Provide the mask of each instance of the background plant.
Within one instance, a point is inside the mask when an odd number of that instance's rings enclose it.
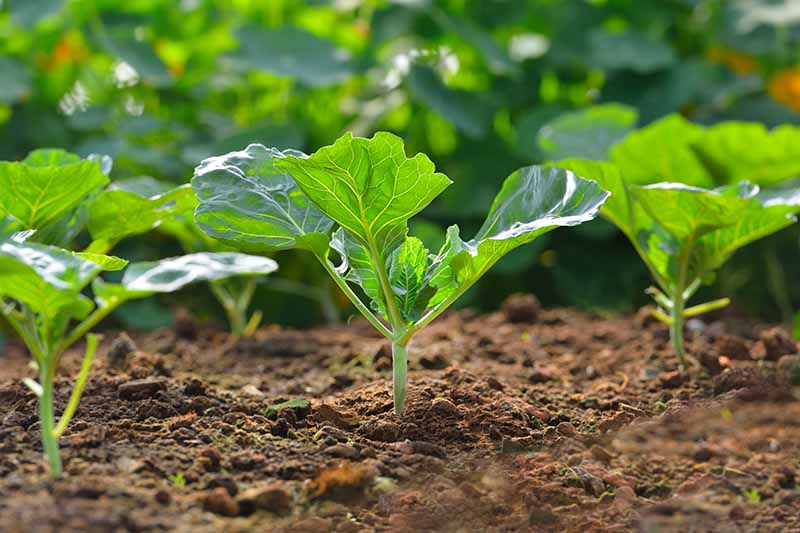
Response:
[[[191,181],[200,201],[195,216],[199,226],[213,237],[248,250],[268,251],[297,248],[311,252],[363,316],[392,343],[395,413],[402,414],[405,408],[407,379],[407,346],[413,335],[449,307],[503,256],[514,249],[559,226],[572,226],[594,219],[607,194],[594,183],[562,170],[525,167],[507,178],[484,223],[472,241],[462,241],[458,226],[448,228],[446,241],[437,253],[431,253],[419,238],[409,235],[408,221],[450,185],[450,179],[435,171],[433,163],[423,153],[407,159],[401,138],[382,131],[369,139],[348,135],[310,155],[250,144],[245,150],[205,160]],[[339,255],[340,265],[334,265],[331,255]]]
[[[25,242],[26,234],[15,233],[0,240],[0,312],[29,349],[39,373],[39,382],[27,378],[26,383],[39,399],[42,442],[52,477],[59,478],[62,470],[57,443],[78,407],[88,377],[99,338],[89,333],[101,320],[126,301],[177,290],[192,282],[213,280],[235,275],[273,272],[278,266],[270,259],[233,253],[195,254],[153,262],[136,263],[129,266],[119,284],[104,282],[98,275],[103,271],[121,270],[128,262],[116,257],[90,253],[76,253],[57,247]],[[68,402],[57,422],[54,407],[54,382],[63,353],[86,335],[87,339],[85,353]],[[84,293],[90,283],[94,299],[88,298]]]
[[[676,111],[704,125],[730,119],[755,120],[768,126],[797,122],[798,32],[789,1],[535,0],[524,2],[461,0],[398,2],[379,0],[305,2],[298,0],[262,2],[183,1],[82,2],[63,0],[6,0],[0,20],[0,158],[19,159],[38,146],[60,146],[80,154],[103,153],[115,157],[114,179],[150,175],[183,184],[201,158],[238,149],[252,142],[310,152],[349,131],[364,135],[380,129],[399,133],[413,150],[428,153],[445,173],[459,177],[460,187],[449,188],[411,225],[431,248],[445,239],[442,228],[454,222],[471,231],[478,229],[501,179],[517,168],[551,158],[535,140],[545,124],[562,114],[597,103],[620,102],[637,111],[639,126]],[[563,232],[556,241],[546,236],[506,257],[463,301],[490,308],[508,292],[522,288],[535,291],[544,302],[619,309],[639,303],[648,276],[614,227],[600,221]],[[730,261],[713,291],[734,295],[764,317],[779,318],[778,291],[754,290],[779,264],[789,280],[800,274],[795,237],[783,231]],[[259,287],[268,319],[298,323],[319,318],[319,312],[293,304],[297,297]],[[126,256],[148,258],[178,252],[172,242],[150,237],[121,243]],[[279,258],[292,282],[326,275],[289,251]],[[800,297],[796,284],[788,284],[789,307],[796,307]],[[202,290],[190,294],[192,309],[202,309]],[[775,259],[767,267],[763,247],[774,247]],[[579,258],[589,250],[594,259],[591,270]],[[132,323],[137,314],[117,315]]]
[[[626,180],[623,170],[615,164],[585,160],[564,160],[556,163],[595,180],[613,195],[602,207],[602,214],[623,231],[648,268],[657,286],[648,289],[659,309],[654,315],[670,326],[673,348],[681,364],[686,362],[682,329],[686,319],[728,305],[729,298],[722,298],[686,308],[686,304],[704,283],[709,283],[719,268],[740,248],[792,224],[796,221],[794,214],[800,207],[794,205],[793,195],[783,196],[771,192],[761,197],[759,187],[743,182],[710,190],[678,183],[663,182],[650,185],[636,185],[635,180]]]

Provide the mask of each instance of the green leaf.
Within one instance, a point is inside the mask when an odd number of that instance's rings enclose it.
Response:
[[[297,80],[311,87],[320,87],[332,85],[342,80],[352,73],[353,69],[347,52],[337,48],[329,41],[297,28],[286,27],[270,30],[253,26],[246,26],[237,30],[236,35],[241,45],[241,50],[231,58],[248,69],[262,70]]]
[[[397,248],[390,259],[389,278],[397,305],[404,318],[410,322],[420,317],[415,311],[418,296],[423,288],[424,279],[429,265],[428,251],[420,240],[414,237],[407,237],[401,246]]]
[[[198,203],[189,184],[180,186],[165,193],[149,197],[144,197],[128,190],[116,189],[103,191],[91,203],[89,209],[88,228],[93,240],[103,240],[114,243],[128,236],[144,233],[156,227],[165,220],[181,214],[191,212]]]
[[[5,104],[12,104],[24,98],[31,91],[31,77],[24,65],[10,57],[4,56],[0,58],[0,103]]]
[[[100,162],[91,160],[80,160],[75,156],[59,150],[39,150],[32,153],[23,162],[0,162],[0,215],[5,213],[14,217],[23,229],[42,229],[66,216],[75,209],[86,196],[108,183],[108,179],[103,172]]]
[[[469,137],[479,139],[486,135],[491,126],[494,114],[494,107],[480,93],[457,89],[452,89],[445,85],[433,69],[424,65],[414,65],[406,81],[413,96],[451,123],[459,130]]]
[[[124,260],[98,255],[83,256],[57,247],[7,240],[0,243],[0,296],[9,297],[25,304],[37,312],[53,317],[66,309],[71,316],[81,318],[91,310],[91,302],[80,294],[81,290],[104,269],[117,269]]]
[[[380,132],[370,139],[354,137],[348,133],[330,146],[323,148],[306,158],[291,154],[276,161],[276,165],[288,171],[310,200],[368,249],[375,260],[383,264],[395,248],[403,242],[407,233],[407,221],[426,206],[452,182],[445,175],[435,172],[434,165],[427,156],[421,153],[412,158],[406,157],[402,140],[392,134]]]
[[[195,220],[201,229],[214,238],[251,251],[268,251],[293,248],[313,250],[323,257],[327,255],[329,234],[334,224],[300,189],[288,172],[274,165],[276,160],[291,155],[301,159],[305,156],[299,152],[291,151],[282,152],[252,143],[244,150],[204,160],[195,172],[191,182],[200,203],[195,212]]]
[[[574,226],[595,218],[609,194],[592,181],[583,179],[564,169],[529,166],[521,169],[509,176],[495,199],[486,221],[473,239],[464,243],[460,236],[458,228],[454,226],[448,229],[447,240],[431,264],[430,284],[438,289],[428,306],[438,306],[453,299],[465,291],[502,257],[514,249],[559,226]]]
[[[609,149],[631,132],[637,120],[638,114],[634,108],[618,104],[603,104],[563,114],[548,123],[538,131],[537,142],[546,159],[556,160],[568,157],[602,160],[608,157]]]
[[[677,182],[700,187],[714,187],[714,181],[692,149],[691,144],[703,136],[703,128],[686,120],[679,115],[670,115],[632,133],[610,149],[611,161],[618,165],[627,182],[639,184],[649,184],[661,182]]]
[[[341,264],[335,269],[344,279],[361,287],[371,302],[371,309],[386,315],[386,304],[378,276],[368,249],[362,244],[348,231],[340,227],[333,234],[330,244],[331,248],[337,252],[341,258]]]
[[[589,35],[590,61],[591,66],[607,70],[630,70],[640,73],[648,73],[667,68],[676,62],[676,56],[670,46],[663,42],[654,39],[635,31],[628,31],[624,33],[610,33],[599,29],[594,31]]]
[[[675,298],[677,289],[682,291],[697,281],[705,279],[726,262],[735,251],[747,244],[792,224],[799,205],[792,204],[793,195],[774,195],[772,203],[759,201],[758,187],[743,183],[713,190],[694,187],[678,183],[664,183],[642,186],[626,183],[618,167],[611,164],[591,161],[568,160],[557,163],[595,180],[613,194],[601,212],[625,233],[651,272],[657,283],[670,298]]]
[[[232,252],[208,253],[192,254],[150,262],[132,263],[125,272],[121,285],[130,291],[173,292],[191,283],[202,281],[210,281],[239,276],[251,276],[268,274],[277,270],[278,266],[274,260],[268,258]]]
[[[744,180],[763,186],[772,186],[786,180],[800,177],[800,127],[789,125],[782,125],[770,131],[763,124],[746,122],[724,122],[709,128],[691,144],[701,160],[720,183],[734,184]]]

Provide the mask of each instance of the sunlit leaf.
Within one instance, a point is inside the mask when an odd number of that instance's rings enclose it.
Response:
[[[298,247],[315,250],[323,255],[327,253],[329,234],[334,223],[313,204],[300,189],[287,171],[275,166],[274,161],[290,155],[302,159],[305,155],[292,151],[283,152],[254,144],[244,150],[205,160],[198,166],[192,179],[192,185],[201,203],[196,210],[195,218],[199,226],[212,237],[253,251],[266,251]]]

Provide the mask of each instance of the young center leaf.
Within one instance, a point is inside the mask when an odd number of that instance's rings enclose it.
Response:
[[[274,163],[278,159],[289,156],[302,158],[304,154],[294,151],[281,151],[253,143],[244,150],[206,159],[196,168],[191,184],[201,204],[195,210],[195,219],[199,227],[210,236],[236,247],[250,251],[269,251],[293,248],[303,248],[325,256],[328,248],[329,238],[334,222],[306,197],[286,170],[277,167]]]
[[[244,248],[257,246],[265,250],[297,247],[312,250],[343,292],[376,329],[392,341],[395,411],[401,415],[405,407],[407,359],[407,344],[415,332],[429,323],[505,254],[555,227],[575,225],[594,218],[608,194],[593,182],[581,179],[568,171],[527,167],[511,175],[506,181],[477,237],[467,242],[460,239],[458,227],[450,227],[446,243],[437,255],[431,254],[419,239],[408,235],[408,222],[452,182],[436,170],[426,155],[407,156],[401,139],[384,131],[369,139],[347,135],[309,156],[251,145],[247,150],[207,160],[198,169],[192,182],[201,203],[195,213],[198,223],[208,234]],[[309,246],[307,222],[326,221],[325,225],[312,224],[319,245]],[[329,259],[328,246],[340,260],[338,267]],[[301,217],[291,215],[298,211],[312,215]],[[361,296],[351,285],[359,287]],[[340,226],[331,233],[333,224]]]

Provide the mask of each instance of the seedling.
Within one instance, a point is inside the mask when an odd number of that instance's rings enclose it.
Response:
[[[478,234],[471,241],[462,241],[457,225],[448,228],[446,241],[438,253],[431,254],[419,239],[408,235],[407,221],[425,207],[451,183],[423,153],[408,159],[401,139],[388,133],[379,133],[370,139],[353,137],[350,133],[310,156],[294,151],[281,151],[254,144],[241,151],[207,159],[196,169],[192,184],[201,203],[194,214],[198,225],[210,236],[246,250],[268,251],[297,248],[312,252],[358,311],[392,343],[395,413],[402,414],[406,403],[407,346],[411,338],[452,304],[506,253],[557,227],[576,225],[594,218],[608,194],[596,184],[564,170],[527,167],[514,172],[506,180]],[[338,266],[331,260],[334,255],[340,258]]]
[[[36,242],[71,249],[77,249],[76,239],[84,230],[88,230],[93,240],[85,250],[92,253],[107,253],[123,238],[147,232],[178,213],[193,209],[195,200],[190,186],[169,187],[143,195],[117,188],[114,184],[107,187],[112,163],[108,156],[94,156],[84,159],[60,149],[40,149],[32,152],[21,162],[0,162],[0,219],[4,219],[6,232],[36,230],[30,239]]]
[[[688,307],[687,302],[704,283],[711,283],[716,272],[739,248],[794,223],[797,209],[792,203],[791,194],[783,196],[775,191],[760,196],[758,187],[744,182],[715,189],[704,189],[676,183],[661,183],[643,186],[631,184],[625,181],[619,167],[609,163],[581,160],[565,160],[555,164],[595,180],[612,195],[600,212],[623,231],[647,266],[657,285],[647,290],[658,306],[654,316],[670,326],[673,348],[682,365],[686,364],[683,336],[683,326],[686,319],[727,306],[729,299],[723,298]]]
[[[61,477],[62,467],[58,449],[58,441],[76,411],[86,383],[99,338],[88,332],[112,311],[128,300],[146,297],[158,292],[172,292],[191,282],[253,271],[272,272],[276,267],[273,260],[235,254],[198,254],[149,263],[132,264],[126,271],[121,284],[104,283],[98,276],[103,271],[121,270],[128,262],[115,257],[89,253],[75,253],[58,247],[26,242],[29,232],[0,236],[0,312],[27,346],[39,372],[39,382],[27,378],[24,383],[39,397],[42,444],[54,478]],[[57,422],[54,410],[54,381],[62,354],[85,335],[87,340],[84,358],[66,407]],[[82,293],[91,282],[94,295],[93,301]],[[252,264],[259,259],[260,265]]]

